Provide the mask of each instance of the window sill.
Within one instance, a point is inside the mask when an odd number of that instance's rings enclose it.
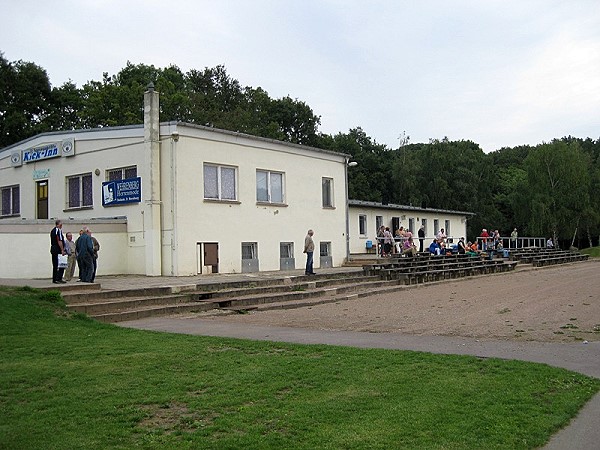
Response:
[[[233,200],[213,199],[208,199],[206,198],[202,200],[206,203],[212,203],[231,204],[241,204],[241,202],[237,200]]]
[[[20,217],[20,213],[15,213],[17,214],[0,215],[0,219],[9,218],[13,218]]]
[[[64,209],[63,208],[63,212],[77,211],[84,210],[91,210],[93,209],[93,205],[91,206],[73,207],[68,207]]]
[[[325,209],[330,210],[334,210],[337,208],[334,206],[324,206],[321,208]]]
[[[258,206],[264,206],[283,207],[288,207],[288,204],[284,203],[266,202],[261,201],[257,201],[256,204]]]

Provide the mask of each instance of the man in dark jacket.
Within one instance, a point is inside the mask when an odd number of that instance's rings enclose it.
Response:
[[[62,231],[62,220],[55,220],[55,227],[51,230],[50,235],[51,246],[50,251],[52,257],[53,275],[53,283],[57,284],[60,283],[65,283],[62,279],[64,272],[64,268],[58,268],[58,255],[66,255],[66,250],[64,244],[64,237]]]
[[[418,231],[418,234],[420,246],[419,252],[423,252],[424,246],[425,233],[423,224],[421,226]]]
[[[80,269],[80,278],[82,282],[92,282],[93,272],[93,257],[94,253],[92,240],[88,232],[88,228],[84,227],[83,231],[84,231],[78,239],[76,245],[77,258]]]

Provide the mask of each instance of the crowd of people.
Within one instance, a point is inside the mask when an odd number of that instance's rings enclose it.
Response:
[[[465,238],[461,237],[456,243],[449,242],[444,228],[441,228],[425,250],[433,255],[443,255],[452,253],[478,255],[485,252],[489,255],[503,250],[506,243],[510,249],[515,249],[520,246],[517,228],[514,228],[509,237],[503,238],[497,229],[488,231],[485,227],[478,238],[474,242],[469,241],[465,242]],[[389,227],[381,226],[377,234],[379,253],[380,257],[388,257],[392,255],[415,256],[424,252],[424,245],[425,235],[424,226],[421,226],[418,232],[419,248],[415,245],[412,232],[400,226],[393,235]],[[546,243],[547,248],[554,248],[554,243],[551,238]]]
[[[63,225],[61,220],[55,220],[55,226],[50,233],[51,246],[50,251],[52,257],[53,275],[52,280],[54,284],[63,284],[72,280],[76,265],[78,268],[78,281],[90,283],[94,282],[97,269],[98,252],[100,249],[100,245],[98,241],[92,234],[91,230],[87,227],[83,227],[79,232],[79,237],[74,242],[72,232],[63,233],[62,229]]]

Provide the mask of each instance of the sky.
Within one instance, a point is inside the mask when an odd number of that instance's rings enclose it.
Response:
[[[432,139],[473,140],[486,152],[524,144],[535,145],[565,136],[600,138],[600,3],[596,0],[523,0],[517,1],[389,0],[196,0],[164,1],[148,0],[3,1],[0,51],[8,61],[32,61],[46,70],[54,87],[71,80],[79,86],[119,72],[129,61],[163,68],[173,64],[184,71],[224,65],[230,77],[238,80],[242,86],[262,87],[272,98],[291,97],[307,103],[321,120],[320,131],[330,135],[360,127],[377,142],[397,149],[402,135],[409,136],[411,144]]]

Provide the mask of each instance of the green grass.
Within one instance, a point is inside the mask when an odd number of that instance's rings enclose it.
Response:
[[[591,257],[600,257],[600,247],[593,247],[591,248],[587,248],[579,251],[582,253],[591,255],[589,256]]]
[[[539,364],[459,356],[444,356],[413,352],[345,348],[319,345],[307,346],[145,332],[97,323],[81,315],[69,315],[56,294],[0,289],[0,449],[203,449],[273,448],[324,449],[404,448],[425,449],[525,449],[541,447],[555,431],[564,425],[600,387],[600,380]]]

